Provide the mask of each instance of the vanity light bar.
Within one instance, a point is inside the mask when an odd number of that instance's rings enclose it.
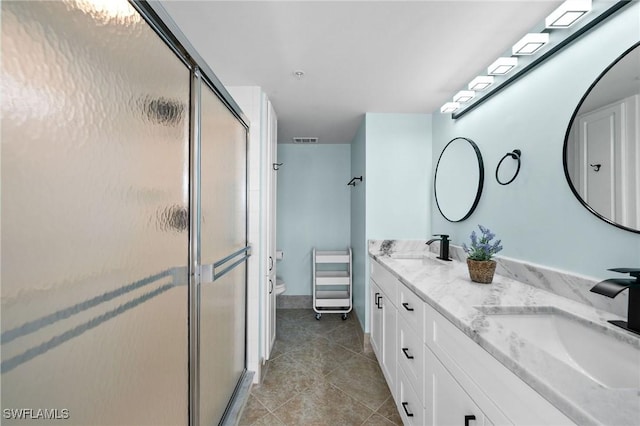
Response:
[[[481,75],[472,80],[468,85],[468,90],[479,92],[473,99],[460,103],[460,108],[452,114],[451,118],[455,120],[460,118],[496,95],[503,89],[519,79],[585,34],[589,32],[622,9],[640,0],[600,0],[595,3],[591,0],[566,0],[550,14],[537,28],[543,27],[540,33],[529,33],[512,46],[511,52],[505,52],[504,57],[518,58],[518,65],[511,68],[510,73],[494,80],[494,75]],[[495,61],[489,71],[492,74],[506,71],[508,67],[498,68]],[[520,55],[529,55],[529,57],[520,57]]]
[[[592,10],[592,0],[567,0],[561,5],[545,19],[545,24],[546,28],[568,28],[579,20],[589,12]]]
[[[530,33],[527,34],[515,44],[513,45],[512,50],[513,55],[531,55],[539,51],[543,46],[549,42],[549,33]]]
[[[518,59],[514,57],[500,57],[488,67],[488,73],[491,75],[502,75],[506,74],[516,67],[518,63]]]
[[[463,91],[459,91],[453,98],[453,101],[456,102],[460,103],[464,103],[469,101],[475,97],[475,91],[469,90],[461,90]]]
[[[440,109],[440,113],[450,113],[455,111],[459,109],[461,105],[457,102],[447,102],[449,103],[445,103]]]
[[[471,91],[481,91],[486,89],[494,83],[494,76],[478,76],[471,81],[468,85],[468,89]]]

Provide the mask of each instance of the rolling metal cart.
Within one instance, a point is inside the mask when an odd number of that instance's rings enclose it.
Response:
[[[315,318],[319,321],[323,313],[338,313],[342,314],[342,319],[346,320],[352,309],[352,254],[351,247],[343,251],[319,251],[313,248],[313,269],[312,273],[313,293],[313,308],[316,313]]]

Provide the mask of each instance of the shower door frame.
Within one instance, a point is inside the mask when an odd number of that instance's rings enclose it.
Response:
[[[189,346],[189,406],[188,421],[190,426],[199,426],[200,398],[199,367],[200,333],[198,321],[192,321],[200,317],[200,213],[200,144],[201,122],[201,85],[206,83],[246,130],[245,143],[245,153],[248,146],[249,136],[249,121],[215,74],[195,49],[158,0],[127,0],[140,13],[145,20],[189,69],[191,75],[190,96],[189,179],[189,205],[190,209],[189,242],[189,288],[188,292],[189,304],[188,312],[189,326],[188,334]],[[247,373],[247,304],[246,291],[248,277],[245,269],[245,290],[244,313],[245,320],[244,341],[244,369],[226,411],[221,418],[223,422],[232,402],[235,398],[239,388]],[[245,212],[248,212],[248,185],[245,185]],[[249,247],[247,238],[248,214],[245,220],[245,247]],[[245,160],[245,182],[248,182],[248,156]],[[251,255],[248,249],[247,256]]]

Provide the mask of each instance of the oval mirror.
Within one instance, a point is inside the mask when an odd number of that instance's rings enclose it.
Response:
[[[484,179],[484,167],[481,153],[477,145],[468,138],[458,137],[451,140],[443,149],[437,162],[434,181],[434,190],[437,207],[444,218],[451,222],[459,222],[468,218],[476,208],[482,192]]]
[[[600,75],[587,91],[575,110],[566,133],[563,151],[565,176],[573,193],[586,208],[599,218],[617,227],[640,234],[640,43],[637,43],[624,53]]]

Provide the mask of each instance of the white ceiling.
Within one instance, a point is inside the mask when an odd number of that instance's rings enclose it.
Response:
[[[561,0],[504,1],[460,0],[438,1],[219,1],[161,0],[162,4],[225,86],[260,85],[271,100],[278,115],[278,141],[287,144],[295,136],[317,136],[321,143],[350,143],[365,112],[406,113],[439,113],[439,107],[472,79],[559,5]],[[294,70],[304,70],[305,78],[297,79],[293,74]]]
[[[592,111],[598,108],[640,93],[640,47],[637,47],[614,65],[591,90],[581,106],[579,114]]]

